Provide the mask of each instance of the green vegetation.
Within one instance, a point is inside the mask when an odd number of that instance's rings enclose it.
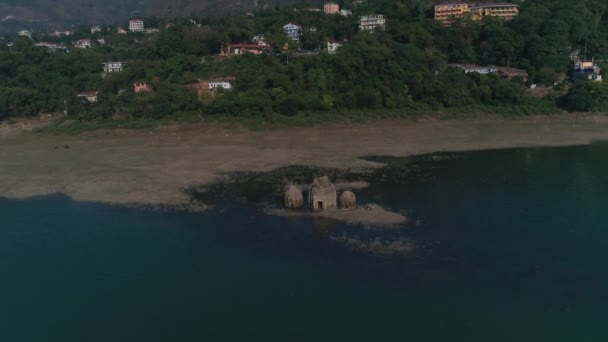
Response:
[[[255,122],[267,125],[305,124],[346,119],[355,120],[372,117],[415,117],[421,113],[440,113],[444,116],[549,114],[563,109],[573,111],[608,111],[608,86],[601,82],[563,80],[570,71],[570,52],[580,49],[582,57],[608,58],[608,4],[602,0],[542,0],[521,2],[521,14],[509,23],[493,18],[478,22],[462,21],[447,29],[432,19],[433,1],[418,0],[378,1],[369,0],[365,5],[354,7],[352,17],[282,8],[261,11],[249,16],[233,16],[209,19],[145,19],[146,26],[160,29],[156,34],[117,34],[113,27],[106,27],[91,38],[104,38],[106,44],[89,49],[70,48],[69,53],[53,52],[37,47],[26,37],[15,38],[13,46],[0,46],[0,119],[34,115],[43,112],[67,112],[66,119],[81,122],[115,122],[117,126],[136,118],[142,122],[204,119],[228,122]],[[465,74],[447,67],[449,63],[509,66],[526,70],[530,77],[526,84],[522,79],[507,80],[496,75]],[[225,43],[249,43],[256,34],[263,34],[272,48],[267,54],[219,58],[218,54]],[[199,98],[192,85],[198,81],[228,76],[236,77],[233,90]],[[369,13],[384,13],[387,17],[387,29],[370,33],[357,31],[357,17]],[[297,22],[304,28],[301,42],[288,42],[281,27],[288,22]],[[76,39],[92,36],[86,27],[82,27],[71,37],[35,37],[35,40],[69,43]],[[125,71],[102,76],[101,63],[110,60],[128,61]],[[528,85],[536,83],[550,85],[560,83],[543,97],[533,97],[527,90]],[[79,92],[101,90],[97,104],[75,97]],[[141,81],[149,83],[153,91],[135,94],[132,83]],[[339,40],[342,45],[335,54],[326,53],[327,40]],[[315,51],[319,54],[302,56],[297,51]]]
[[[22,29],[67,27],[80,24],[98,24],[111,23],[127,19],[131,16],[140,16],[144,13],[151,15],[164,16],[187,16],[191,15],[212,16],[220,14],[224,15],[230,13],[242,13],[260,8],[269,8],[277,4],[286,5],[296,2],[296,0],[247,0],[243,1],[221,0],[149,0],[145,1],[123,0],[107,0],[103,1],[91,0],[1,0],[0,4],[0,12],[2,16],[9,15],[17,15],[16,20],[0,21],[0,31],[13,31]],[[26,16],[21,19],[20,15]]]

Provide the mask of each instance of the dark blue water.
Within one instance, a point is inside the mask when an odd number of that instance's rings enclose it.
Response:
[[[390,166],[371,176],[372,187],[358,192],[360,203],[375,202],[408,214],[410,223],[386,232],[336,222],[266,216],[261,208],[274,198],[266,183],[253,180],[226,188],[226,196],[217,195],[215,208],[203,214],[165,212],[75,202],[60,195],[21,201],[0,198],[0,341],[382,341],[386,340],[443,341],[607,341],[608,331],[604,328],[608,311],[608,161],[608,144],[581,147],[508,150],[436,155],[390,160]],[[338,235],[366,241],[407,239],[417,246],[409,255],[380,256],[351,248],[334,239]]]

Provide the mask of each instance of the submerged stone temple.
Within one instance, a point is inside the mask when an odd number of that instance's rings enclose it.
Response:
[[[336,190],[330,179],[326,176],[324,176],[319,178],[315,178],[312,184],[311,184],[308,196],[308,200],[311,211],[321,211],[326,209],[335,208],[337,207],[337,195]]]
[[[344,210],[347,210],[356,208],[356,198],[355,194],[351,191],[344,191],[340,196],[339,201],[340,199],[340,208]]]
[[[302,191],[295,186],[290,184],[285,192],[284,197],[284,204],[286,208],[293,209],[300,208],[304,206],[304,201]]]

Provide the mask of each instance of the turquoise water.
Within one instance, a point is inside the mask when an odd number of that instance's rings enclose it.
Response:
[[[405,159],[388,159],[390,166],[369,176],[373,186],[358,192],[360,203],[377,203],[408,214],[411,222],[394,230],[382,231],[333,222],[266,216],[261,208],[277,200],[267,188],[272,182],[249,177],[248,182],[223,187],[214,194],[215,208],[201,215],[117,207],[73,201],[61,195],[20,201],[0,199],[0,341],[387,341],[607,341],[608,333],[604,327],[608,311],[608,175],[608,144],[579,147],[512,150],[441,154]],[[333,238],[346,235],[366,241],[408,239],[417,246],[412,255],[385,257],[353,250]]]

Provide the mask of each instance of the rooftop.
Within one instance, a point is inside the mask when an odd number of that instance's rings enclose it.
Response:
[[[481,3],[467,3],[462,1],[456,0],[452,1],[449,1],[439,2],[436,6],[462,5],[468,5],[472,8],[478,8],[499,7],[519,7],[519,6],[513,3],[503,2]]]
[[[472,4],[471,8],[479,8],[498,7],[519,7],[518,5],[511,3],[481,3],[477,4]]]
[[[81,92],[76,96],[95,96],[99,94],[101,92],[99,91],[89,91],[87,92]]]
[[[227,76],[229,77],[223,77],[215,78],[205,81],[208,82],[227,82],[236,81],[236,77],[232,76]]]
[[[465,3],[461,1],[456,0],[454,1],[448,1],[440,2],[436,5],[438,6],[447,5],[458,5],[465,4]]]
[[[255,43],[239,43],[235,44],[229,43],[226,45],[232,47],[251,48],[257,48],[262,49],[260,48],[265,48],[265,46]]]

